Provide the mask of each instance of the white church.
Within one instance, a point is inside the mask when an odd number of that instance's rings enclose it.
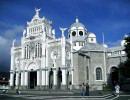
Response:
[[[10,80],[10,86],[12,89],[17,85],[22,89],[35,89],[39,90],[50,89],[52,84],[52,89],[66,89],[70,88],[70,83],[73,89],[81,89],[82,83],[88,83],[91,87],[92,90],[102,90],[102,84],[107,82],[108,83],[113,84],[114,81],[119,81],[118,74],[118,63],[126,61],[126,55],[124,51],[125,40],[121,40],[121,46],[108,48],[107,44],[101,44],[97,42],[95,33],[88,32],[86,28],[83,24],[79,22],[78,18],[76,18],[76,22],[72,24],[68,30],[68,39],[65,37],[64,32],[68,28],[60,28],[62,36],[58,40],[55,36],[55,29],[52,30],[52,22],[44,17],[42,18],[39,17],[39,13],[40,9],[35,9],[36,13],[30,22],[27,22],[27,30],[23,30],[23,35],[21,39],[21,45],[16,47],[15,46],[15,38],[13,41],[11,49],[11,57]]]

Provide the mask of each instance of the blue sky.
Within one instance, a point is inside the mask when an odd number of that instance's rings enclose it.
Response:
[[[52,29],[56,29],[56,38],[61,37],[61,32],[58,28],[59,26],[69,28],[75,21],[76,16],[78,16],[80,22],[85,25],[88,31],[88,32],[92,32],[96,34],[98,43],[102,43],[102,32],[104,32],[105,39],[105,43],[110,47],[111,46],[116,46],[120,45],[120,41],[121,41],[124,35],[130,32],[130,0],[0,0],[0,56],[1,54],[0,61],[0,71],[9,71],[10,65],[10,50],[13,38],[14,39],[16,39],[19,44],[21,38],[23,29],[26,29],[27,23],[27,21],[31,21],[31,20],[35,14],[35,7],[37,8],[41,8],[41,10],[39,13],[40,17],[44,17],[52,21]],[[68,37],[67,32],[66,30],[65,34],[68,39]]]

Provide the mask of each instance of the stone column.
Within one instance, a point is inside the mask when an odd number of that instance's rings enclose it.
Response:
[[[41,67],[44,68],[45,68],[46,65],[45,54],[46,56],[45,51],[45,45],[46,47],[45,43],[43,43],[42,46],[42,58]],[[42,41],[44,42],[46,41]]]
[[[14,54],[11,53],[11,72],[14,68]]]
[[[70,69],[72,70],[71,73],[72,71],[71,75],[72,73],[72,85],[74,85],[74,68]]]
[[[107,77],[106,70],[106,53],[104,49],[103,57],[104,55],[103,61],[104,59],[104,81],[107,82],[107,78],[106,75]],[[103,77],[102,78],[103,80]]]
[[[48,47],[46,47],[46,86],[48,89],[49,82],[49,78],[48,75],[49,77],[48,66]]]
[[[46,81],[45,69],[46,71],[45,67],[43,70],[42,68],[42,88],[45,89]]]
[[[26,60],[27,58],[27,45],[25,51],[26,49]]]
[[[37,69],[37,89],[41,88],[40,87],[40,69]]]
[[[49,76],[48,78],[49,74],[48,68],[46,68],[46,87],[48,90],[49,80]]]
[[[39,48],[38,50],[39,45],[38,43],[37,48],[37,57],[39,57],[38,52]]]
[[[66,55],[65,49],[66,41],[65,40],[65,36],[62,36],[61,42],[62,48],[62,68],[61,66],[62,72],[62,84],[61,89],[66,89],[66,60],[65,53]]]
[[[19,85],[19,74],[20,73],[16,72],[16,85],[20,86]]]
[[[73,90],[74,80],[74,73],[73,60],[73,44],[72,37],[72,33],[70,37],[71,49],[71,68],[72,80],[72,88]]]
[[[28,72],[29,71],[25,70],[25,85],[24,83],[26,90],[28,86]]]
[[[53,85],[53,89],[56,89],[57,87],[57,77],[56,68],[53,68],[53,83],[54,81]]]
[[[14,75],[13,72],[10,72],[10,86],[13,87],[14,85],[14,81],[13,83],[14,79]]]
[[[24,82],[23,78],[24,76],[23,71],[21,71],[21,86],[25,85],[23,84]]]
[[[39,58],[41,54],[40,53],[40,47],[41,47],[39,43]]]
[[[61,89],[66,89],[66,67],[64,67],[66,66],[62,67],[62,85]]]

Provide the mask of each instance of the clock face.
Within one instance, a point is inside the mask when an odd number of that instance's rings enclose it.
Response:
[[[53,59],[57,59],[59,57],[59,53],[57,51],[53,51],[51,54],[51,58]]]

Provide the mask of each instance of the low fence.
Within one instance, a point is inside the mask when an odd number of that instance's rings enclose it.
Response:
[[[3,86],[5,85],[0,85],[0,89],[3,89],[1,90],[5,89],[9,89],[10,86],[9,85]]]

